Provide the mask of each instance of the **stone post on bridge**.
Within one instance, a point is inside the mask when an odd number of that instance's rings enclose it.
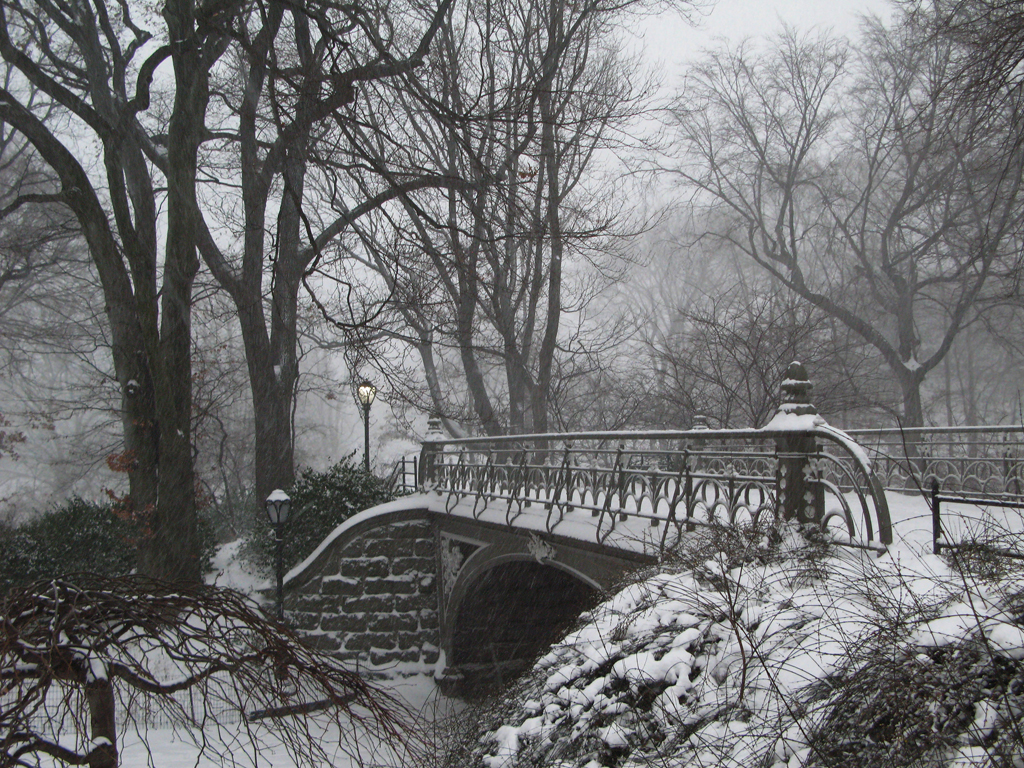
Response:
[[[437,481],[436,468],[437,454],[441,452],[441,448],[437,441],[443,440],[445,436],[443,431],[441,418],[432,415],[428,420],[428,430],[422,445],[419,460],[418,475],[421,488],[429,488]]]
[[[820,526],[824,517],[824,492],[821,484],[815,480],[814,460],[818,452],[817,442],[813,433],[797,429],[787,430],[776,439],[776,453],[778,461],[777,482],[779,512],[783,520],[795,520],[802,524]],[[812,403],[810,394],[813,386],[803,365],[794,361],[788,368],[781,386],[781,402],[777,418],[781,427],[789,427],[786,422],[793,417],[817,416],[818,412]]]

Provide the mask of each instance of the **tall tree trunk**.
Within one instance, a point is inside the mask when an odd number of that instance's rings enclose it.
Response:
[[[269,381],[263,384],[264,396],[256,409],[257,431],[256,481],[258,498],[262,499],[276,488],[286,488],[294,482],[294,450],[292,420],[292,410],[298,373],[297,349],[298,345],[297,312],[298,294],[306,262],[300,253],[301,202],[304,188],[306,146],[304,137],[299,137],[289,150],[283,167],[284,189],[278,217],[278,250],[271,296],[271,312],[270,359],[273,367]]]
[[[199,146],[204,125],[208,95],[207,72],[204,65],[201,46],[195,32],[194,5],[188,0],[170,0],[163,9],[172,41],[172,59],[176,84],[174,105],[168,127],[167,202],[168,224],[161,303],[160,341],[152,354],[156,411],[160,428],[158,499],[151,521],[151,535],[143,539],[140,555],[140,570],[147,575],[172,581],[201,582],[191,435],[191,311],[192,285],[198,269],[197,237],[201,223],[195,195]]]
[[[551,393],[552,368],[561,316],[561,295],[563,244],[560,213],[561,193],[557,147],[557,116],[553,112],[551,91],[553,87],[557,58],[556,49],[564,36],[562,0],[553,0],[551,4],[548,34],[548,65],[551,69],[546,87],[542,89],[538,100],[541,122],[541,158],[546,167],[547,189],[546,233],[549,243],[547,302],[544,331],[538,353],[538,372],[533,404],[533,417],[535,429],[541,433],[548,430],[547,412]]]
[[[921,394],[921,377],[912,376],[910,377],[901,377],[901,386],[903,398],[903,426],[909,428],[924,427],[923,408]]]
[[[294,483],[294,455],[292,433],[292,413],[294,376],[284,373],[284,365],[271,365],[269,369],[250,377],[255,419],[255,489],[257,501],[263,501],[274,489],[286,489]]]
[[[90,718],[91,737],[94,745],[88,755],[88,768],[117,768],[118,760],[116,733],[115,704],[114,687],[108,678],[92,680],[86,684],[85,688]]]

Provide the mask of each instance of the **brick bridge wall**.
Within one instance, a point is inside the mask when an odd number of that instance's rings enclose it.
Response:
[[[407,520],[382,525],[365,531],[343,544],[329,549],[299,579],[298,583],[286,585],[285,606],[290,625],[312,645],[352,664],[365,673],[409,674],[432,670],[439,657],[439,629],[435,531],[428,520]]]

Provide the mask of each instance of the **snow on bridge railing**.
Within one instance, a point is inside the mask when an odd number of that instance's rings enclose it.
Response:
[[[883,548],[893,541],[885,495],[865,451],[846,434],[828,426],[809,403],[810,384],[801,366],[791,368],[783,388],[784,402],[775,418],[762,429],[613,432],[520,435],[425,441],[419,470],[423,489],[444,495],[446,511],[492,519],[499,509],[506,524],[514,526],[523,514],[544,513],[546,531],[556,533],[589,514],[598,544],[629,527],[634,535],[638,524],[658,532],[643,534],[662,553],[699,526],[763,524],[791,520],[825,529],[831,537],[853,546]]]
[[[976,494],[1024,498],[1024,426],[1011,426],[936,427],[893,429],[855,429],[847,432],[864,447],[871,459],[874,472],[886,489],[925,494],[936,481],[944,492]]]

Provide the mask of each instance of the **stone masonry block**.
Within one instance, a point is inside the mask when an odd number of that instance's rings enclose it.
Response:
[[[399,632],[397,638],[398,648],[403,650],[411,648],[436,648],[436,644],[439,638],[435,633],[431,633],[419,631],[413,632]]]
[[[416,616],[396,614],[383,614],[381,615],[367,616],[366,627],[369,632],[385,632],[414,631],[418,629],[419,623]]]
[[[388,558],[380,556],[371,558],[351,558],[341,562],[341,576],[357,578],[380,577],[386,576],[389,572],[390,566]]]
[[[354,613],[390,613],[394,608],[396,599],[393,595],[385,594],[380,594],[371,596],[361,596],[352,598],[345,600],[343,608],[345,612]]]
[[[320,621],[320,614],[302,611],[289,611],[288,615],[291,628],[300,631],[309,631],[317,628]]]
[[[334,653],[342,648],[341,640],[333,634],[315,634],[305,636],[305,641],[308,645],[317,650],[329,653]]]
[[[286,604],[289,606],[294,606],[296,610],[319,613],[326,602],[321,594],[299,594],[297,595],[286,595]]]
[[[414,555],[421,557],[427,557],[434,558],[436,555],[436,547],[434,539],[430,538],[431,539],[419,539],[415,541],[414,550]]]
[[[398,523],[368,531],[328,555],[316,576],[289,596],[288,606],[297,610],[291,614],[293,626],[312,646],[356,665],[370,665],[383,668],[400,661],[435,663],[438,657],[439,636],[436,589],[436,547],[432,525],[428,521]]]
[[[405,595],[414,594],[418,591],[416,582],[412,581],[395,579],[371,579],[365,583],[363,588],[364,594],[371,595],[387,594],[400,595]]]
[[[370,663],[376,666],[382,666],[386,664],[391,664],[399,662],[416,662],[420,660],[420,650],[414,649],[403,651],[385,651],[378,649],[370,650]]]
[[[437,601],[432,595],[416,594],[410,595],[395,596],[393,607],[395,611],[399,613],[418,612],[418,611],[435,609]]]
[[[318,595],[320,591],[321,577],[316,577],[307,582],[300,588],[293,590],[292,594],[297,595],[311,596]]]
[[[324,615],[320,622],[320,629],[325,632],[363,632],[367,627],[367,617],[363,614],[354,614],[342,613],[344,614]]]
[[[387,650],[394,650],[397,646],[397,640],[394,634],[386,633],[378,633],[364,632],[366,633],[352,634],[347,637],[344,644],[345,650],[352,651],[368,651],[372,649]]]
[[[369,557],[376,556],[383,556],[391,558],[397,556],[405,556],[414,554],[415,548],[410,540],[395,540],[382,539],[378,540],[370,540],[366,541],[362,554]]]
[[[425,574],[433,574],[435,567],[435,562],[433,558],[419,557],[404,557],[394,559],[391,564],[391,572],[395,574],[402,574],[411,572],[415,572]]]
[[[396,524],[388,527],[390,538],[399,539],[414,539],[425,538],[430,530],[430,524],[425,522],[410,522],[412,523]]]
[[[335,579],[337,580],[324,581],[322,589],[324,595],[339,596],[343,597],[356,596],[362,593],[362,589],[358,580]]]

